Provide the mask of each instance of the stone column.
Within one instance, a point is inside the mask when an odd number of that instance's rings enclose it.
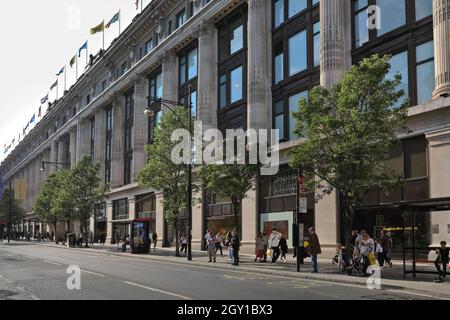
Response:
[[[178,60],[176,56],[168,52],[165,52],[159,56],[162,62],[162,72],[163,94],[163,99],[173,101],[178,101]],[[163,112],[165,108],[162,105]]]
[[[217,88],[217,65],[218,61],[217,46],[218,33],[213,24],[207,23],[201,24],[198,40],[198,44],[199,48],[198,53],[199,68],[198,73],[198,118],[203,124],[203,130],[205,131],[211,128],[217,128],[217,99],[218,95]]]
[[[128,205],[129,219],[134,220],[136,217],[136,203],[135,198],[134,196],[130,196],[128,199]]]
[[[113,227],[112,223],[110,223],[112,220],[113,213],[112,210],[112,202],[110,201],[109,200],[106,204],[106,208],[107,226],[107,241],[108,243],[112,243],[113,235]]]
[[[147,100],[146,102],[148,82],[143,76],[139,76],[135,79],[134,98],[134,124],[133,159],[132,176],[134,181],[137,182],[139,173],[147,162],[147,155],[145,151],[145,145],[147,144],[148,136],[148,117],[143,114],[147,106]]]
[[[124,146],[123,142],[124,138],[124,96],[120,94],[114,97],[113,110],[113,137],[111,169],[111,187],[115,188],[119,187],[123,185],[124,171]]]
[[[435,85],[435,90],[433,93],[433,98],[438,98],[438,97],[450,94],[450,0],[433,0],[433,25],[434,37]]]
[[[428,141],[428,151],[429,183],[430,191],[429,189],[430,198],[440,198],[447,197],[450,193],[450,161],[448,161],[450,154],[450,128],[427,133],[426,137]],[[431,225],[440,225],[439,232],[441,233],[432,235],[432,242],[431,246],[439,246],[441,241],[446,241],[450,244],[450,234],[447,233],[447,226],[450,222],[450,211],[443,212],[431,212]]]
[[[58,145],[57,162],[60,163],[65,163],[66,161],[66,152],[65,147],[64,138],[62,138],[58,141]],[[54,166],[57,172],[58,168],[62,168],[63,166],[61,165],[57,165],[59,166]]]
[[[102,181],[104,181],[105,173],[105,165],[106,143],[106,112],[104,109],[100,109],[96,112],[95,119],[95,140],[94,153],[95,153],[94,157],[96,161],[100,163],[100,172]],[[91,137],[86,138],[89,140]]]
[[[34,205],[39,194],[42,186],[43,176],[42,178],[43,172],[40,171],[43,155],[41,154],[36,158],[35,162],[34,171],[35,177],[34,190],[33,205]]]
[[[248,0],[248,24],[247,28],[248,42],[248,102],[248,113],[247,118],[248,128],[257,129],[266,129],[272,127],[271,118],[271,83],[271,42],[271,6],[270,1],[264,0]]]
[[[321,0],[320,5],[321,48],[321,62],[320,66],[321,72],[321,85],[328,88],[340,81],[344,74],[351,66],[351,17],[350,2],[346,0]]]
[[[58,162],[58,150],[59,144],[56,140],[52,142],[51,141],[50,159],[51,162]],[[52,173],[56,171],[56,167],[54,166],[49,166],[47,165],[45,169],[46,169],[47,172]]]
[[[78,125],[76,126],[70,130],[69,136],[70,142],[69,147],[69,151],[70,155],[69,159],[71,166],[71,168],[74,168],[76,166],[77,158],[77,137]]]
[[[81,160],[84,156],[90,155],[90,121],[87,119],[81,119],[78,121],[77,130],[77,143],[76,160],[77,162]]]
[[[320,66],[321,72],[320,77],[321,85],[326,88],[330,88],[341,80],[345,72],[351,68],[351,11],[350,2],[345,0],[321,0],[320,7],[321,39],[321,62]],[[334,255],[336,245],[340,240],[340,208],[337,194],[335,192],[319,201],[315,206],[315,224],[316,230],[320,238],[325,257]]]
[[[254,190],[247,192],[247,196],[242,202],[242,237],[241,235],[242,243],[242,252],[247,253],[254,253],[254,248],[255,241],[259,227],[258,222],[257,214],[259,214],[258,209],[258,193]]]
[[[163,202],[163,194],[161,193],[157,193],[156,196],[156,232],[158,236],[158,245],[161,246],[163,245],[164,233],[164,210],[162,200]]]
[[[30,213],[32,209],[33,202],[34,196],[34,185],[35,181],[34,168],[34,160],[31,160],[28,165],[28,179],[29,183],[28,184],[28,199],[27,203],[28,203],[27,207],[27,211]]]
[[[202,200],[201,204],[199,203],[193,207],[192,214],[192,249],[195,250],[201,250],[202,248],[202,242],[204,235],[204,217],[202,208],[203,208]],[[201,197],[201,192],[198,193],[193,195],[193,199],[197,199]]]

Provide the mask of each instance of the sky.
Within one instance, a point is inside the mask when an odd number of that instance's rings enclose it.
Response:
[[[72,70],[68,63],[87,39],[89,44],[89,53],[95,54],[102,46],[102,33],[90,36],[90,29],[105,20],[105,24],[121,9],[121,27],[122,31],[127,27],[135,16],[141,9],[136,10],[135,0],[23,0],[19,1],[1,1],[0,7],[0,161],[5,160],[4,145],[9,145],[14,138],[16,147],[18,143],[19,133],[22,137],[23,129],[30,121],[33,115],[38,113],[41,99],[49,93],[49,100],[53,101],[56,97],[56,90],[50,91],[50,87],[57,79],[56,75],[65,65],[67,72],[67,88],[75,82],[75,65]],[[105,49],[118,36],[119,26],[117,22],[105,31]],[[62,94],[64,85],[64,74],[59,77],[59,98]],[[83,52],[79,62],[79,76],[84,69],[85,56]],[[149,4],[152,0],[143,0],[143,7]],[[47,109],[44,104],[43,110]]]

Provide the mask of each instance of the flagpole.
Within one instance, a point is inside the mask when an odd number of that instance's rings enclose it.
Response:
[[[141,0],[141,14],[143,10],[143,0]]]
[[[76,55],[76,80],[78,80],[78,55]]]
[[[66,68],[66,64],[64,67],[64,93],[67,89],[66,83],[67,79],[66,74],[67,76]]]
[[[58,97],[59,93],[58,95],[59,87],[59,82],[57,77],[56,95],[56,100],[58,100]]]
[[[119,9],[119,37],[121,33],[121,9]]]
[[[104,25],[105,20],[103,20],[103,52],[105,49],[105,23]]]

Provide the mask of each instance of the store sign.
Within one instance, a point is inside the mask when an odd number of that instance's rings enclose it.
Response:
[[[298,204],[299,209],[299,213],[306,214],[308,209],[308,198],[306,197],[300,197],[299,200],[299,206]]]

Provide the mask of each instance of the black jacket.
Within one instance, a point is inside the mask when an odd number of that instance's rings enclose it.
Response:
[[[240,240],[239,236],[233,236],[231,239],[231,243],[233,250],[239,250],[240,248]]]
[[[283,252],[287,252],[288,251],[288,247],[287,240],[283,238],[280,241],[280,245],[279,243],[280,248]]]

